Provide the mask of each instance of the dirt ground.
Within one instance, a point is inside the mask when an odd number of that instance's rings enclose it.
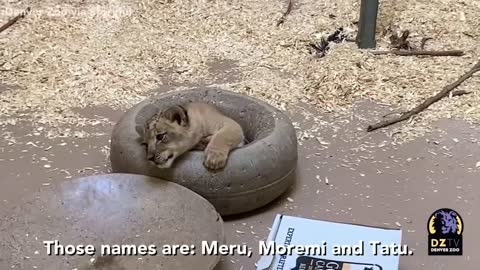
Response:
[[[342,118],[330,119],[328,115],[319,115],[313,107],[301,106],[288,113],[300,133],[312,123],[312,118],[305,118],[305,110],[326,123],[314,135],[323,139],[300,139],[299,152],[298,175],[295,186],[279,199],[263,209],[242,216],[226,219],[227,244],[248,244],[256,254],[257,241],[266,239],[275,216],[279,213],[302,217],[386,227],[402,227],[404,243],[414,250],[414,255],[400,258],[400,269],[475,269],[480,260],[474,253],[480,240],[480,233],[473,229],[480,221],[480,214],[476,209],[480,201],[479,170],[475,165],[480,159],[480,128],[457,120],[443,120],[436,123],[432,133],[401,145],[395,143],[393,139],[381,132],[365,133],[365,127],[391,110],[387,107],[358,100],[350,113]],[[6,125],[1,130],[2,134],[10,133],[12,139],[0,141],[0,180],[3,187],[0,191],[1,207],[0,214],[28,194],[40,189],[48,189],[53,183],[67,181],[75,177],[109,172],[108,149],[111,125],[99,125],[93,130],[87,131],[98,135],[87,138],[63,138],[49,139],[37,133],[27,124],[10,126]],[[432,212],[445,207],[454,209],[462,215],[465,224],[464,239],[464,256],[427,257],[427,219]],[[259,256],[251,257],[224,257],[218,266],[217,270],[252,269]],[[92,107],[74,110],[87,118],[106,117],[114,123],[124,113],[106,107]],[[2,86],[2,91],[19,91],[14,89],[6,90],[6,86]]]

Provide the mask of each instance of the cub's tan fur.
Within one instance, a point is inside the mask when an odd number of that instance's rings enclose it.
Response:
[[[148,120],[144,129],[144,142],[147,146],[147,159],[154,163],[158,168],[169,168],[173,165],[174,160],[186,152],[193,149],[204,150],[205,156],[203,165],[210,170],[216,170],[225,168],[230,151],[235,148],[243,145],[244,139],[244,134],[240,125],[232,119],[227,117],[221,113],[212,105],[201,103],[189,103],[182,106],[173,106],[164,111],[158,113]]]

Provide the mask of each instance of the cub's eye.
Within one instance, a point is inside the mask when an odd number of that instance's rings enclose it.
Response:
[[[165,135],[167,134],[164,133],[162,134],[158,134],[156,135],[156,139],[159,141],[163,141],[165,139]]]

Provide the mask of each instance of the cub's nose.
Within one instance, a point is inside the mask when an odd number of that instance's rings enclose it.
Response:
[[[147,160],[152,161],[156,160],[155,159],[155,155],[153,154],[148,154],[147,156]]]

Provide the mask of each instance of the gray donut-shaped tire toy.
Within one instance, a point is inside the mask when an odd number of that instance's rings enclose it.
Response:
[[[155,177],[174,182],[188,188],[207,199],[217,210],[223,216],[237,214],[250,211],[266,205],[284,193],[294,182],[298,157],[296,132],[288,116],[279,110],[255,98],[216,88],[203,88],[165,93],[145,100],[127,111],[115,126],[112,133],[110,154],[110,158],[113,172],[140,174]],[[137,126],[143,127],[146,121],[159,110],[187,102],[203,102],[213,104],[225,115],[237,121],[242,127],[249,143],[232,151],[229,156],[226,167],[222,170],[214,172],[208,170],[203,166],[204,155],[203,151],[189,151],[175,160],[172,168],[164,169],[157,168],[146,159],[145,147],[141,143],[141,136],[137,131]]]

